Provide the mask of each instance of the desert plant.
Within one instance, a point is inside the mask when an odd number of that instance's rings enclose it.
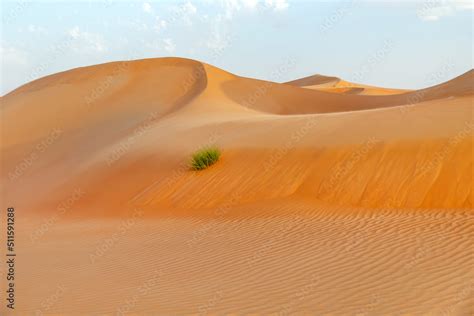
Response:
[[[199,150],[192,155],[191,161],[190,163],[191,169],[196,170],[201,170],[205,169],[215,163],[219,159],[220,155],[220,150],[216,147],[208,147]]]

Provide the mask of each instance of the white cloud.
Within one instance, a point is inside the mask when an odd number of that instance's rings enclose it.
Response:
[[[474,1],[470,0],[452,0],[453,3],[456,8],[460,10],[474,10]]]
[[[183,10],[186,14],[195,14],[197,12],[197,8],[190,2],[188,1],[182,6]]]
[[[167,22],[168,25],[173,24],[180,21],[184,22],[186,25],[190,26],[194,23],[192,23],[192,19],[195,15],[196,17],[197,10],[196,6],[195,6],[189,1],[187,2],[179,5],[175,5],[171,7],[171,15]]]
[[[220,3],[223,8],[224,13],[224,17],[227,19],[232,19],[235,13],[245,9],[250,10],[255,10],[260,2],[257,0],[221,0]]]
[[[68,33],[74,40],[73,45],[71,45],[72,49],[77,52],[86,53],[101,53],[107,50],[104,42],[102,38],[99,34],[91,33],[83,31],[77,26],[76,26],[68,31]]]
[[[197,9],[192,3],[188,1],[180,7],[180,11],[179,11],[182,17],[182,19],[185,23],[186,24],[190,26],[192,25],[191,17],[195,15],[197,13]]]
[[[29,24],[27,30],[31,33],[39,33],[44,34],[46,33],[46,29],[40,26],[35,25],[31,24]]]
[[[228,19],[232,19],[234,14],[234,12],[240,11],[242,7],[240,1],[236,0],[224,0],[220,2],[222,2],[222,4],[224,11],[224,16]]]
[[[152,11],[153,11],[151,6],[150,3],[146,2],[144,2],[142,6],[143,11],[147,13],[152,13]]]
[[[166,29],[167,25],[167,22],[158,16],[155,17],[156,23],[154,26],[154,30],[157,32],[160,32],[161,30]]]
[[[442,0],[431,0],[422,3],[422,5],[418,8],[417,13],[418,18],[424,21],[438,21],[441,17],[451,16],[455,15],[456,12],[466,10],[474,10],[474,3],[471,1]]]
[[[287,9],[289,6],[288,0],[220,0],[219,3],[223,8],[224,14],[223,14],[226,19],[232,19],[235,13],[241,11],[248,11],[250,12],[260,10],[283,11]]]
[[[244,7],[251,10],[256,9],[259,2],[259,0],[241,0],[241,1]]]
[[[164,48],[168,53],[172,54],[174,52],[176,47],[172,39],[168,38],[167,38],[163,40],[164,46],[165,44]]]
[[[75,26],[75,27],[69,30],[68,33],[72,38],[77,39],[80,35],[80,31],[78,26]]]
[[[265,6],[276,11],[281,11],[286,10],[289,6],[289,4],[287,0],[265,0]]]
[[[448,16],[454,14],[454,9],[452,6],[448,5],[430,6],[426,2],[425,6],[418,10],[417,14],[420,19],[424,21],[434,21],[439,20],[440,17]]]

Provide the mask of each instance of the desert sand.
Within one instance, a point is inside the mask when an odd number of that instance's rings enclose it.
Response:
[[[1,97],[2,210],[13,205],[16,209],[17,299],[16,313],[88,314],[93,313],[225,314],[412,315],[468,315],[474,311],[473,204],[473,130],[474,70],[439,85],[418,90],[403,90],[374,87],[319,75],[284,83],[277,83],[240,77],[202,62],[179,58],[161,58],[110,63],[64,71],[29,83]],[[223,157],[214,165],[203,171],[191,171],[188,165],[190,155],[199,148],[214,145],[220,147]],[[1,313],[9,313],[2,304]]]

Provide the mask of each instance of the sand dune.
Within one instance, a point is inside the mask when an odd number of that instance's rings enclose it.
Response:
[[[380,95],[388,95],[406,93],[411,91],[411,90],[383,88],[349,82],[336,77],[326,76],[316,74],[316,75],[310,76],[287,82],[285,84],[311,89],[328,92],[346,94]]]
[[[327,87],[335,87],[341,80],[340,78],[332,76],[326,76],[317,74],[310,76],[291,81],[285,83],[292,85],[300,87],[310,87],[314,86]]]
[[[162,58],[104,64],[70,70],[30,82],[1,98],[2,208],[14,203],[18,213],[22,274],[19,282],[24,289],[20,311],[45,310],[44,301],[61,286],[61,298],[46,310],[58,313],[106,313],[128,308],[133,312],[192,313],[225,313],[234,312],[350,314],[423,313],[441,314],[445,311],[461,315],[472,310],[472,299],[459,298],[466,288],[472,289],[473,263],[468,249],[473,236],[473,116],[474,70],[442,84],[417,91],[401,91],[351,84],[335,77],[314,76],[283,84],[240,77],[203,63],[181,58]],[[188,158],[198,147],[216,145],[222,150],[222,159],[209,169],[199,173],[188,170]],[[131,305],[126,303],[150,279],[157,283]],[[122,223],[132,217],[132,225],[124,230]],[[103,244],[106,253],[92,258]]]
[[[344,95],[309,89],[303,89],[286,84],[282,85],[253,79],[239,78],[223,83],[223,89],[232,100],[263,112],[278,114],[295,114],[328,113],[362,110],[385,107],[413,105],[417,103],[458,96],[469,96],[473,94],[472,84],[474,73],[472,70],[454,79],[433,87],[396,95]]]

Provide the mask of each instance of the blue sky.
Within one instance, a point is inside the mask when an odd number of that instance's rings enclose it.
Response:
[[[473,44],[473,1],[436,0],[420,1],[326,1],[270,0],[128,1],[106,0],[102,1],[2,1],[1,58],[2,73],[1,90],[2,95],[31,80],[63,70],[112,61],[169,56],[180,56],[204,61],[239,75],[282,82],[317,73],[336,76],[352,81],[381,86],[401,88],[420,88],[446,81],[471,69]]]

